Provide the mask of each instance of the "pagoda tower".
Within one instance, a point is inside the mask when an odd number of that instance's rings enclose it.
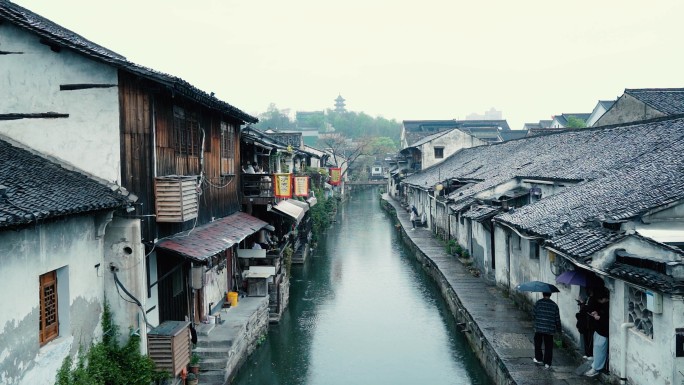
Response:
[[[341,113],[342,112],[346,112],[345,104],[345,100],[339,93],[338,96],[335,100],[335,112]]]

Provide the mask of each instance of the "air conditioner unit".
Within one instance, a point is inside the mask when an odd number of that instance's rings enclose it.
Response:
[[[650,311],[655,314],[659,314],[663,312],[662,295],[658,293],[650,291],[646,291],[646,308]]]
[[[154,363],[156,370],[169,372],[175,377],[183,371],[187,366],[190,360],[191,338],[188,321],[166,321],[157,327],[148,332],[148,354]]]
[[[174,176],[155,177],[155,196],[156,218],[156,222],[172,222],[181,223],[196,218],[198,214],[198,196],[196,188],[196,176]]]

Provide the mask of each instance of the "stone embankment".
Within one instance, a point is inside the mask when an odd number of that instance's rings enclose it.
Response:
[[[201,356],[199,380],[200,384],[207,385],[222,385],[229,384],[233,379],[242,365],[267,334],[269,325],[269,297],[245,297],[239,299],[238,306],[222,310],[221,315],[222,324],[203,324],[198,327],[198,342],[193,352]]]
[[[437,283],[461,331],[466,334],[469,343],[495,384],[499,385],[560,384],[575,385],[596,383],[596,378],[592,379],[576,374],[577,369],[584,363],[572,348],[554,349],[553,366],[548,370],[535,365],[532,360],[534,353],[533,337],[534,333],[532,320],[530,314],[520,308],[499,289],[479,276],[475,276],[462,262],[447,253],[445,247],[441,241],[435,238],[429,229],[419,228],[412,230],[408,212],[396,201],[384,194],[381,203],[386,211],[396,218],[397,226],[405,243],[425,269]]]

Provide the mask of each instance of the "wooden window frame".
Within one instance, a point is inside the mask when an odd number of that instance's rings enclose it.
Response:
[[[57,270],[40,275],[39,280],[39,341],[41,346],[46,344],[59,336],[58,292],[57,279]]]
[[[173,147],[177,154],[192,156],[199,156],[201,149],[201,131],[199,121],[196,115],[182,108],[183,107],[173,106]]]
[[[221,175],[232,175],[236,173],[235,166],[235,127],[222,121],[221,124],[221,144],[220,148],[221,168]]]

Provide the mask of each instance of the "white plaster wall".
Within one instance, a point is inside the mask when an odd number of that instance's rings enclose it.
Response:
[[[600,269],[605,269],[614,263],[615,259],[615,251],[618,249],[624,249],[629,253],[644,257],[656,261],[668,262],[669,261],[681,261],[681,256],[673,251],[662,247],[659,247],[654,244],[635,237],[627,237],[594,254],[592,258],[591,266]]]
[[[488,189],[483,190],[475,195],[474,197],[478,199],[486,199],[497,198],[504,193],[517,187],[521,184],[515,179],[510,180],[510,181],[500,184]]]
[[[228,284],[228,276],[225,269],[220,273],[218,273],[216,267],[214,267],[205,272],[204,301],[203,305],[205,310],[205,314],[210,314],[212,308],[218,306],[221,301],[225,299],[225,293],[227,292]]]
[[[69,114],[69,118],[41,119],[24,119],[0,121],[0,132],[39,151],[60,159],[96,176],[120,184],[119,115],[118,87],[70,91],[60,91],[60,85],[81,83],[118,84],[117,70],[112,67],[90,60],[67,49],[63,49],[58,53],[54,52],[47,46],[39,43],[39,37],[5,23],[0,28],[0,45],[4,51],[21,52],[24,54],[0,55],[0,89],[2,93],[0,100],[0,114],[11,113],[39,113],[52,112]]]
[[[611,109],[604,114],[595,122],[594,126],[599,126],[630,122],[655,118],[666,116],[667,115],[647,105],[635,98],[627,94],[623,94],[616,102]]]
[[[508,245],[506,241],[507,235],[506,230],[499,225],[494,224],[495,238],[495,255],[497,268],[495,272],[495,278],[498,285],[505,288],[508,288],[508,281],[510,270],[507,258],[508,250]]]
[[[120,343],[127,343],[130,333],[134,332],[139,334],[141,338],[141,353],[146,353],[147,330],[143,313],[147,307],[146,303],[147,299],[145,257],[144,247],[141,240],[140,219],[115,218],[106,228],[105,234],[104,257],[105,255],[104,272],[105,282],[104,291],[113,315],[113,320],[119,327],[121,333],[120,338]],[[116,271],[117,277],[124,287],[130,293],[141,303],[141,307],[134,304],[121,288],[117,289],[112,268]]]
[[[429,142],[424,144],[419,147],[422,154],[422,169],[425,169],[430,166],[441,162],[456,152],[464,148],[468,148],[486,144],[486,143],[478,139],[459,130],[455,129],[446,134],[439,137]],[[443,147],[443,157],[436,159],[434,156],[434,147]]]
[[[482,225],[482,224],[476,221],[471,221],[472,225],[472,240],[469,251],[473,260],[477,266],[483,269],[485,274],[490,272],[490,264],[489,260],[491,247],[490,246],[489,234]]]
[[[628,285],[622,281],[616,281],[611,291],[610,308],[610,371],[619,374],[622,368],[621,355],[622,350],[626,348],[626,371],[625,375],[633,384],[680,384],[681,380],[675,381],[677,370],[682,370],[684,367],[678,367],[679,363],[683,358],[675,358],[675,328],[684,327],[684,307],[681,299],[674,299],[668,296],[663,296],[663,314],[653,314],[653,335],[652,339],[634,329],[629,329],[626,333],[626,347],[622,345],[621,325],[628,321],[627,313]]]
[[[3,294],[3,310],[0,314],[0,384],[29,384],[53,383],[56,372],[67,354],[75,354],[79,344],[89,345],[93,338],[101,337],[100,320],[103,298],[103,241],[96,238],[95,220],[91,217],[82,216],[17,231],[0,231],[0,290]],[[60,308],[60,324],[59,337],[43,347],[39,347],[39,275],[61,268],[66,268],[68,279],[67,309]],[[58,291],[59,302],[63,302],[62,291]],[[58,279],[58,285],[62,286],[64,279]]]

